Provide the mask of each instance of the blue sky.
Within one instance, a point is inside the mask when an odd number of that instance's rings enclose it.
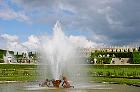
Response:
[[[4,40],[5,35],[7,40],[8,39],[8,35],[10,36],[17,37],[19,42],[24,43],[28,42],[30,36],[35,37],[45,34],[51,35],[52,33],[52,29],[57,20],[61,21],[62,28],[66,35],[71,36],[71,35],[80,37],[81,36],[85,37],[88,41],[92,41],[94,43],[99,44],[101,43],[108,46],[113,45],[123,46],[124,45],[139,45],[140,36],[140,5],[139,7],[140,1],[138,0],[0,0],[0,39]]]
[[[2,17],[2,14],[1,14],[0,19],[0,33],[3,34],[16,35],[20,37],[20,41],[24,42],[25,41],[26,41],[29,36],[32,35],[37,35],[35,36],[41,35],[45,33],[50,34],[52,34],[52,29],[56,21],[59,20],[60,22],[64,20],[58,17],[65,16],[71,16],[75,13],[73,13],[67,10],[63,10],[51,11],[51,10],[40,12],[37,10],[32,10],[32,11],[25,14],[24,10],[23,9],[24,7],[19,6],[18,3],[14,2],[13,2],[10,0],[1,0],[0,9],[5,11],[1,13],[4,13],[5,13]],[[70,31],[75,29],[70,28],[72,29],[63,28],[67,30],[65,34],[68,35],[77,35],[86,34],[79,31],[75,32],[76,31]],[[38,21],[40,20],[36,18],[41,18],[43,15],[43,17],[48,16],[50,17],[52,15],[56,17],[57,17],[54,21],[52,16],[52,21],[47,22],[47,18],[46,21],[42,22],[40,22],[44,20]],[[24,19],[22,16],[29,18],[30,19]],[[18,14],[22,12],[23,15],[18,15]],[[63,14],[61,16],[59,13],[63,12]],[[36,0],[34,0],[35,3]],[[47,12],[47,16],[46,14]],[[17,15],[15,15],[16,13]],[[8,12],[10,13],[7,13]],[[13,15],[10,15],[11,14]]]
[[[51,33],[52,29],[51,27],[45,24],[28,24],[23,22],[19,22],[14,20],[4,21],[6,20],[0,20],[0,24],[1,30],[0,29],[1,34],[6,34],[4,33],[11,35],[15,35],[19,36],[21,41],[26,41],[28,36],[33,35],[31,34],[37,35],[41,35],[46,32],[49,33]]]

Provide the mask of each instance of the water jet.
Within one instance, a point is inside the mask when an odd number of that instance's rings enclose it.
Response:
[[[53,29],[53,33],[52,36],[43,36],[41,40],[40,57],[41,57],[40,61],[41,61],[39,70],[41,77],[41,79],[48,78],[53,79],[55,80],[53,84],[57,87],[59,86],[54,84],[61,84],[59,83],[62,78],[62,76],[66,76],[69,80],[71,80],[75,82],[79,80],[82,81],[79,79],[84,79],[83,76],[84,75],[85,75],[83,71],[80,70],[83,69],[83,66],[80,65],[82,61],[81,56],[78,50],[79,50],[79,47],[74,44],[70,41],[68,36],[66,36],[62,30],[61,25],[59,21],[57,21]]]

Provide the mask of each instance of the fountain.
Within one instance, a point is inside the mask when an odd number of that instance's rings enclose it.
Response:
[[[96,83],[92,81],[93,82],[89,82],[86,78],[87,78],[85,71],[86,73],[86,71],[83,64],[81,64],[82,60],[79,49],[74,43],[73,45],[69,39],[69,37],[64,34],[61,28],[59,21],[55,24],[53,31],[53,35],[51,36],[43,36],[41,39],[40,49],[40,53],[38,53],[40,56],[40,65],[38,65],[40,76],[41,74],[40,79],[42,80],[47,79],[45,80],[50,81],[49,78],[51,79],[53,86],[51,87],[40,87],[38,81],[29,82],[25,82],[7,83],[6,84],[0,83],[0,92],[58,92],[56,91],[63,92],[87,92],[85,91],[91,92],[95,91],[102,92],[127,92],[139,92],[139,88],[134,87],[125,85],[111,84]],[[74,85],[74,90],[73,88],[69,89],[63,89],[68,87],[65,85],[61,90],[61,79],[70,81],[70,86],[73,85]],[[7,61],[7,59],[6,57],[11,57],[8,51],[7,52],[5,58],[5,61]],[[96,62],[96,58],[94,61]],[[45,83],[44,81],[43,85]]]
[[[83,74],[80,70],[84,68],[80,65],[79,65],[81,61],[80,58],[80,54],[78,50],[78,47],[71,42],[68,37],[63,32],[61,28],[60,22],[58,21],[57,21],[53,29],[53,35],[49,37],[49,36],[42,37],[41,44],[40,53],[41,51],[40,57],[42,57],[40,61],[42,61],[41,64],[40,71],[42,79],[47,78],[49,78],[48,77],[57,81],[61,80],[63,76],[65,76],[70,80],[74,81],[74,82],[79,80],[80,78],[83,79],[85,78],[82,78]]]

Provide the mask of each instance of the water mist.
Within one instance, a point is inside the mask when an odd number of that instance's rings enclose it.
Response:
[[[69,37],[64,34],[61,28],[60,22],[58,21],[57,21],[53,29],[53,35],[51,36],[43,36],[40,43],[41,43],[40,48],[40,61],[41,63],[40,67],[40,71],[39,71],[41,75],[42,79],[48,78],[57,80],[62,78],[62,76],[65,76],[69,78],[67,79],[74,81],[78,80],[83,77],[82,76],[86,75],[80,70],[83,69],[83,65],[80,65],[80,64],[82,61],[79,48],[69,40]]]

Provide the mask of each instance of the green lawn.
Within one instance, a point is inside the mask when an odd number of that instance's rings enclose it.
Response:
[[[140,65],[134,65],[136,66],[132,65],[89,65],[86,69],[87,73],[88,71],[89,76],[98,76],[113,77],[121,77],[124,78],[122,77],[127,78],[136,78],[134,79],[139,78],[140,78]]]
[[[36,79],[38,75],[37,70],[36,71],[37,67],[36,65],[19,64],[0,64],[0,81],[29,81],[36,80]]]
[[[86,65],[85,64],[86,68],[85,70],[83,68],[83,71],[86,71],[88,72],[89,79],[92,81],[105,82],[112,82],[124,84],[130,84],[128,85],[135,84],[140,84],[140,65]],[[37,70],[37,65],[21,64],[0,64],[0,81],[32,81],[37,80],[37,77],[39,77]]]
[[[92,80],[100,82],[113,82],[123,84],[127,84],[131,85],[132,84],[136,84],[140,85],[140,65],[88,65],[90,66],[86,68],[87,73],[88,71],[89,79]]]
[[[140,79],[134,79],[120,78],[115,78],[101,77],[90,77],[88,78],[92,81],[101,82],[107,82],[112,83],[125,84],[131,85],[135,84],[140,85]]]
[[[5,77],[0,77],[0,81],[35,81],[36,79],[36,77],[34,76],[19,76],[9,77],[3,76]]]

